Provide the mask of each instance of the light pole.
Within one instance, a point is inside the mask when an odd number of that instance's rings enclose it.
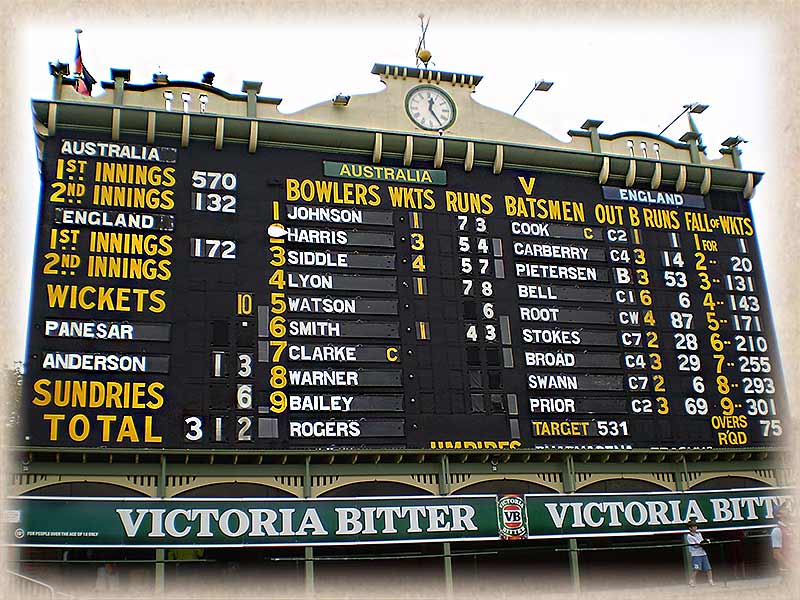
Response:
[[[534,91],[541,91],[546,92],[553,86],[553,82],[542,80],[537,80],[525,98],[522,102],[517,108],[511,116],[515,116]]]
[[[665,127],[657,134],[660,136],[682,116],[688,112],[689,116],[690,129],[699,135],[699,133],[691,117],[691,113],[699,114],[705,111],[710,106],[696,102],[694,103],[683,105],[683,111],[677,116]]]

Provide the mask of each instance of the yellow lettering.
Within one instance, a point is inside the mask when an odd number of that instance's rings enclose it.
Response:
[[[103,442],[109,442],[111,438],[110,428],[110,424],[115,421],[116,421],[117,417],[113,415],[97,415],[96,419],[102,423],[102,431],[101,436]]]
[[[144,421],[144,428],[145,432],[144,439],[145,443],[158,443],[162,442],[162,436],[153,434],[153,416],[145,416]]]
[[[639,216],[639,211],[637,207],[633,206],[629,206],[628,209],[629,217],[629,221],[632,226],[637,227],[641,224],[641,220]]]
[[[522,447],[520,440],[505,440],[495,441],[489,440],[483,441],[475,440],[459,441],[445,440],[443,441],[429,441],[430,448],[435,449],[458,449],[462,448],[479,449],[487,449],[508,448],[513,449]]]
[[[533,421],[536,436],[584,436],[588,435],[589,421]]]
[[[158,410],[164,406],[164,383],[157,381],[148,383],[127,381],[123,382],[86,380],[38,379],[33,383],[34,396],[31,402],[37,406],[46,406],[51,404],[60,407],[103,409],[143,409]]]
[[[535,177],[531,177],[525,178],[519,175],[517,178],[524,191],[527,196],[532,194],[536,179]]]
[[[299,187],[299,181],[296,179],[286,178],[286,201],[295,201],[300,198]]]
[[[75,414],[70,420],[68,426],[68,431],[70,439],[77,442],[84,441],[88,436],[90,432],[90,427],[89,420],[84,414]]]
[[[127,438],[130,442],[139,443],[139,436],[136,430],[135,424],[131,415],[124,415],[117,435],[116,442],[119,443],[125,441]]]
[[[48,388],[51,383],[50,379],[40,379],[34,382],[33,387],[34,391],[37,395],[32,399],[32,403],[38,406],[46,406],[51,402],[52,396]]]
[[[43,419],[50,422],[49,440],[54,441],[58,440],[58,429],[59,423],[65,419],[65,415],[61,414],[44,414]]]
[[[160,382],[153,382],[148,385],[147,390],[152,398],[153,399],[147,402],[147,407],[153,410],[159,409],[163,406],[164,398],[161,392],[164,390],[164,384]]]
[[[492,197],[489,193],[483,194],[472,192],[450,191],[445,191],[445,202],[447,212],[462,214],[468,214],[491,215],[494,210],[493,204],[491,202]]]

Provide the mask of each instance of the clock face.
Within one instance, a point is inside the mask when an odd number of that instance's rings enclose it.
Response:
[[[410,90],[406,98],[406,109],[409,116],[415,124],[424,129],[434,131],[447,128],[453,124],[456,114],[454,102],[445,92],[435,86],[419,86]]]

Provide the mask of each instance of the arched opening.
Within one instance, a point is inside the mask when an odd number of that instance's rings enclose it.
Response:
[[[432,495],[428,491],[405,483],[389,481],[372,481],[370,482],[359,482],[347,484],[327,491],[321,494],[320,497],[336,497],[340,498],[351,497],[374,496],[421,496]]]
[[[453,492],[453,495],[488,494],[496,494],[500,495],[511,494],[537,494],[558,493],[557,491],[544,485],[533,482],[511,479],[501,479],[483,481],[468,485]]]
[[[32,490],[21,495],[28,496],[65,497],[148,497],[143,492],[120,485],[102,482],[82,481],[75,482],[64,482],[56,483]]]
[[[256,483],[246,482],[225,482],[204,485],[189,489],[176,494],[175,497],[187,498],[295,498],[297,497],[285,490],[271,486]]]
[[[591,483],[577,489],[575,493],[620,493],[651,492],[666,492],[670,491],[668,487],[654,483],[650,481],[638,479],[620,478],[599,481]]]
[[[753,478],[738,476],[719,476],[698,483],[690,488],[693,491],[716,490],[769,487],[769,484]]]

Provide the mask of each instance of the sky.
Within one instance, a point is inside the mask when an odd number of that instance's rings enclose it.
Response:
[[[784,357],[795,363],[796,328],[791,299],[796,286],[787,283],[791,260],[785,254],[796,239],[787,226],[799,210],[778,172],[788,167],[786,152],[780,152],[788,111],[781,110],[791,56],[781,44],[795,15],[768,9],[758,12],[733,2],[730,14],[716,13],[701,3],[664,2],[658,9],[612,2],[582,3],[583,13],[562,3],[481,4],[466,2],[457,11],[433,2],[423,8],[431,20],[426,39],[434,60],[430,68],[484,76],[473,97],[479,103],[512,114],[538,78],[555,82],[549,93],[535,92],[517,115],[563,141],[588,118],[603,120],[601,134],[633,130],[658,133],[692,101],[711,106],[695,118],[711,158],[717,158],[721,140],[738,134],[749,142],[742,146],[744,168],[767,172],[752,202]],[[131,68],[133,83],[150,83],[153,72],[167,73],[172,80],[199,80],[205,70],[216,72],[215,86],[239,94],[243,80],[263,81],[261,95],[284,98],[279,110],[289,114],[337,95],[379,92],[383,86],[370,71],[374,62],[413,66],[418,39],[420,6],[389,3],[354,4],[328,3],[282,5],[265,3],[245,14],[240,3],[205,5],[122,4],[98,5],[97,10],[65,10],[71,3],[33,3],[10,24],[7,11],[3,22],[14,57],[13,93],[6,95],[6,131],[19,143],[7,146],[2,169],[13,169],[12,186],[2,192],[14,218],[5,222],[4,257],[10,268],[3,276],[5,363],[22,360],[39,187],[29,99],[50,99],[53,89],[47,62],[60,60],[74,66],[75,28],[80,26],[84,63],[97,80],[109,80],[110,68]],[[675,140],[689,129],[684,116],[664,134]]]

